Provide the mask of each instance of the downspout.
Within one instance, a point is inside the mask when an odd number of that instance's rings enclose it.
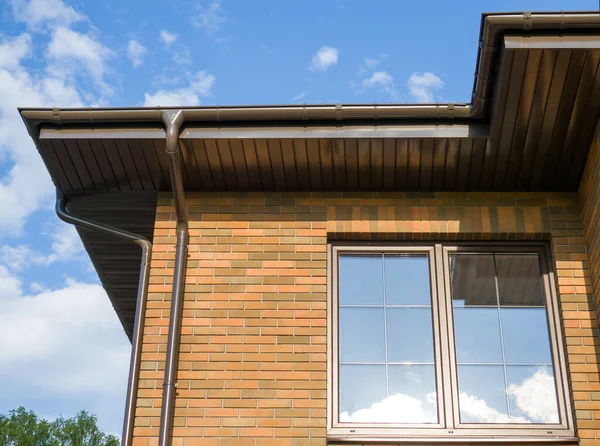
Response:
[[[98,222],[73,215],[67,209],[67,199],[61,190],[57,188],[56,207],[56,213],[61,220],[87,230],[99,232],[137,244],[142,251],[137,295],[129,373],[129,378],[127,392],[121,446],[132,446],[134,421],[139,378],[143,335],[143,323],[146,307],[148,286],[149,282],[152,244],[145,237]]]
[[[177,236],[172,294],[170,312],[163,389],[158,446],[170,446],[172,439],[174,405],[176,393],[176,378],[178,362],[182,315],[184,296],[185,274],[187,259],[189,234],[188,229],[188,220],[182,176],[182,163],[178,145],[179,131],[184,119],[184,110],[163,110],[162,119],[166,127],[166,151],[169,162],[169,168],[177,221],[176,232]]]

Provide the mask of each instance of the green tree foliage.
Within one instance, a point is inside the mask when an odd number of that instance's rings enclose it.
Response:
[[[0,415],[0,446],[119,446],[119,440],[113,435],[107,435],[98,429],[96,416],[83,411],[70,418],[59,417],[53,422],[38,418],[36,414],[20,406],[18,409],[9,411],[8,415]]]

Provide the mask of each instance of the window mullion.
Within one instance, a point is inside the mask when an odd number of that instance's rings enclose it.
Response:
[[[387,319],[386,302],[386,293],[385,270],[385,252],[382,255],[382,279],[383,301],[383,309],[384,339],[385,361],[385,368],[386,390],[386,396],[389,396],[389,386],[388,347]]]
[[[441,373],[438,383],[439,387],[437,391],[442,395],[440,407],[443,418],[443,422],[448,429],[452,429],[456,427],[455,414],[453,400],[453,388],[451,368],[453,364],[451,342],[448,313],[449,309],[448,304],[449,299],[445,277],[445,258],[443,248],[441,244],[435,244],[433,253],[435,261],[434,277],[436,286],[433,305],[437,311],[437,316],[434,322],[437,326],[437,330],[439,334],[439,339],[440,351],[437,360],[439,364],[437,368]]]
[[[503,372],[504,375],[505,395],[507,407],[507,414],[509,419],[511,419],[511,412],[510,401],[508,393],[508,385],[506,363],[505,345],[504,340],[502,320],[502,316],[501,312],[499,291],[498,276],[498,271],[496,259],[496,254],[492,255],[494,267],[494,280],[497,304],[498,306],[498,313],[499,329],[501,348]]]

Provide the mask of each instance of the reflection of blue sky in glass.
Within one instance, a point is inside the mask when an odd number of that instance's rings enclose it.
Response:
[[[498,314],[498,310],[494,308],[454,308],[454,326],[457,362],[473,362],[477,363],[486,362],[502,363],[502,352]]]
[[[545,308],[501,308],[501,316],[502,322],[505,353],[507,363],[524,363],[535,364],[540,363],[551,364],[552,360],[549,339],[548,327]]]
[[[340,305],[383,305],[383,263],[381,255],[375,256],[341,255],[339,258],[339,301]]]
[[[385,273],[385,296],[387,305],[431,305],[431,296],[430,281],[431,281],[427,256],[408,256],[386,255],[384,263]]]
[[[431,308],[387,308],[386,311],[387,318],[388,362],[426,362],[433,363],[434,359]]]
[[[339,309],[340,315],[340,358],[341,362],[385,362],[384,319],[384,312],[383,308],[342,308]]]

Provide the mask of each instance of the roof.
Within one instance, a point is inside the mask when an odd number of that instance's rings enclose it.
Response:
[[[576,191],[600,114],[600,15],[596,12],[483,14],[472,99],[468,104],[351,104],[183,108],[185,119],[180,136],[185,189],[196,191],[394,191]],[[35,109],[19,110],[56,186],[62,189],[73,205],[72,212],[152,237],[157,192],[170,190],[165,144],[165,133],[160,108],[102,109]],[[139,257],[138,249],[99,234],[79,232],[128,335],[132,335]]]

